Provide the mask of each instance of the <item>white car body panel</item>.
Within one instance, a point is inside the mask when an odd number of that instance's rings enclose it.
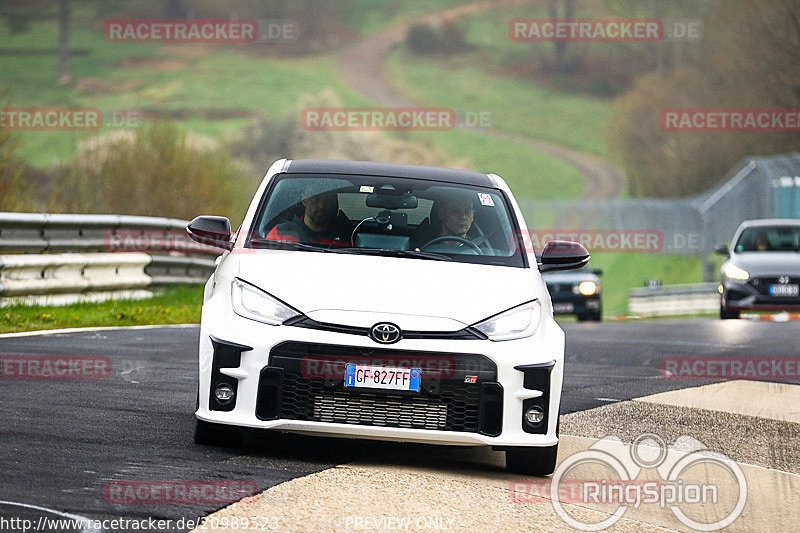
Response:
[[[202,315],[199,354],[199,405],[195,417],[206,422],[319,435],[462,445],[523,446],[551,446],[559,442],[556,434],[564,365],[564,333],[553,318],[549,294],[537,267],[533,249],[526,250],[528,268],[402,258],[271,249],[245,249],[246,231],[238,232],[233,251],[224,253],[206,286]],[[474,433],[279,419],[262,421],[255,416],[259,372],[268,365],[270,349],[285,341],[449,354],[482,354],[497,365],[497,380],[503,387],[502,433],[495,437]],[[231,284],[238,277],[269,293],[318,322],[369,328],[379,322],[392,322],[404,330],[439,332],[457,331],[523,303],[538,300],[542,305],[540,325],[533,336],[509,341],[432,339],[403,339],[391,345],[379,345],[369,337],[283,325],[272,326],[241,317],[232,311]],[[239,381],[234,410],[225,412],[209,410],[210,376],[213,354],[211,337],[252,347],[242,354],[239,368],[220,370],[224,374]],[[514,367],[520,365],[552,363],[547,434],[534,434],[522,431],[522,401],[540,396],[542,392],[523,388],[524,373]],[[251,228],[261,199],[271,179],[287,167],[287,160],[279,160],[270,167],[248,210],[241,228]],[[507,195],[520,228],[527,228],[521,212],[505,182],[493,174],[488,177]],[[384,292],[376,278],[403,289]]]

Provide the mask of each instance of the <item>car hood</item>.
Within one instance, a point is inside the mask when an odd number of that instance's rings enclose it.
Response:
[[[371,325],[378,321],[394,318],[401,327],[422,330],[456,330],[538,297],[534,282],[535,270],[522,268],[415,259],[325,253],[272,250],[242,256],[237,269],[239,277],[261,288],[316,320],[354,325]],[[430,317],[430,321],[420,321],[420,317]]]
[[[741,254],[733,254],[730,261],[735,265],[747,271],[752,276],[793,275],[800,275],[800,253],[794,252],[766,252],[764,253],[752,252]]]

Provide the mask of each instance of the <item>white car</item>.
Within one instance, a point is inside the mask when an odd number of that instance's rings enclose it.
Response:
[[[195,441],[205,444],[222,442],[247,427],[317,435],[457,445],[482,445],[505,451],[509,471],[543,476],[554,471],[558,441],[558,419],[564,364],[564,333],[553,319],[550,298],[539,271],[578,268],[586,264],[590,255],[579,243],[549,242],[537,269],[536,257],[523,240],[525,221],[506,183],[496,175],[433,167],[330,160],[279,160],[270,167],[248,210],[240,230],[232,235],[227,218],[203,216],[192,221],[187,229],[192,239],[226,249],[205,288],[199,351],[199,385]]]

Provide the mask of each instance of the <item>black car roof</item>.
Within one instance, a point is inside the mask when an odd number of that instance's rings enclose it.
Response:
[[[283,171],[290,174],[310,173],[331,174],[360,175],[411,178],[425,179],[467,185],[486,187],[496,187],[488,175],[476,172],[439,167],[343,160],[311,159],[289,160]]]

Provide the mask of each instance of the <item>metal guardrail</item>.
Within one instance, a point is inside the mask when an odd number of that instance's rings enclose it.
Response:
[[[215,269],[215,258],[221,250],[190,241],[185,230],[188,221],[164,218],[115,215],[34,214],[0,212],[0,274],[0,297],[7,302],[11,301],[67,303],[84,299],[100,300],[112,297],[151,294],[142,289],[157,286],[204,283]]]
[[[658,316],[681,315],[708,313],[715,313],[719,311],[719,302],[718,283],[700,283],[685,285],[670,285],[653,288],[641,288],[631,289],[629,293],[629,312],[636,315],[649,316]]]

